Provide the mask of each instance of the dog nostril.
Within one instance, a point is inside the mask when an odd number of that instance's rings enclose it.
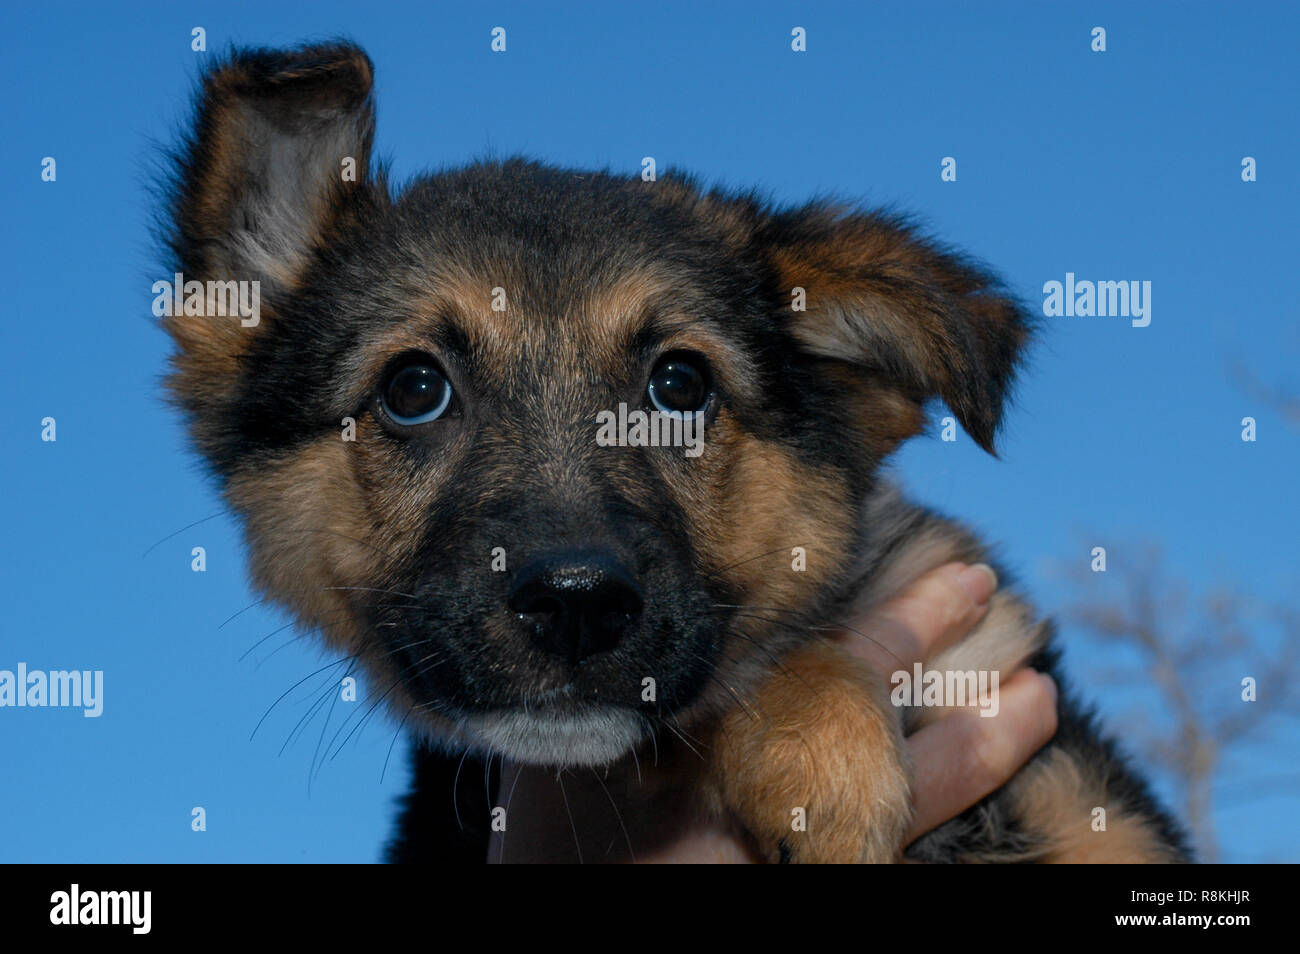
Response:
[[[536,640],[546,651],[563,656],[575,663],[588,656],[613,649],[625,628],[643,609],[643,597],[634,579],[611,554],[602,551],[584,550],[546,554],[527,563],[515,575],[506,602],[510,609],[529,620]]]
[[[565,612],[565,604],[557,598],[543,593],[529,593],[516,605],[512,604],[511,608],[522,614],[537,616],[559,616]]]

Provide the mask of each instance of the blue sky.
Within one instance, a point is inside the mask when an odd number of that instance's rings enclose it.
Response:
[[[132,8],[9,3],[1,14],[5,197],[3,363],[3,574],[12,596],[0,623],[0,667],[104,669],[105,714],[94,720],[68,709],[0,709],[2,861],[375,861],[406,778],[404,747],[391,720],[378,715],[313,773],[315,756],[344,720],[339,706],[325,731],[318,713],[286,747],[321,678],[290,694],[249,737],[278,696],[330,659],[286,629],[239,658],[287,618],[252,604],[235,523],[223,515],[150,546],[221,509],[159,393],[167,345],[150,312],[150,283],[167,276],[153,257],[149,226],[159,195],[151,170],[185,115],[193,77],[214,54],[190,51],[190,28],[204,26],[210,51],[232,42],[276,45],[345,33],[365,46],[378,66],[379,146],[399,178],[485,154],[524,153],[562,164],[638,171],[643,155],[729,184],[760,185],[789,202],[825,192],[914,211],[938,234],[993,264],[1030,303],[1041,303],[1043,282],[1065,277],[1152,282],[1152,324],[1142,329],[1116,318],[1047,318],[994,461],[968,440],[918,439],[897,460],[912,495],[970,521],[993,540],[1048,612],[1069,600],[1056,565],[1106,544],[1118,574],[1143,538],[1162,542],[1171,571],[1199,590],[1229,580],[1263,599],[1296,602],[1299,433],[1232,382],[1227,364],[1239,358],[1262,380],[1300,393],[1296,291],[1297,9],[1293,4],[673,4],[599,6],[321,3],[135,3]],[[1295,726],[1285,726],[1238,756],[1215,816],[1227,861],[1297,860]],[[1068,656],[1077,671],[1111,661],[1067,625]],[[1097,682],[1088,690],[1111,718],[1131,718],[1126,695]],[[489,52],[492,27],[507,28],[508,52]],[[807,28],[808,52],[790,51],[791,27]],[[207,548],[207,572],[190,571],[191,547]],[[1241,157],[1257,158],[1258,182],[1241,181]],[[1107,28],[1107,52],[1089,50],[1092,27]],[[942,157],[957,158],[957,182],[940,181]],[[1242,417],[1257,418],[1258,441],[1240,440]],[[207,809],[208,831],[190,831],[192,807]],[[57,442],[42,442],[40,421],[57,419]],[[40,180],[44,156],[56,157],[57,181]],[[1223,692],[1234,693],[1241,674],[1224,673]]]

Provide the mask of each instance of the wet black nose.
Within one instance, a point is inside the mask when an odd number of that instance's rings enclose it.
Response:
[[[535,640],[547,651],[565,657],[574,663],[588,656],[613,649],[627,625],[642,611],[643,599],[636,582],[611,554],[596,550],[570,550],[545,554],[530,561],[515,573],[507,601],[509,609],[531,620]]]

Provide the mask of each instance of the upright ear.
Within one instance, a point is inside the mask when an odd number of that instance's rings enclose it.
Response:
[[[371,61],[361,49],[347,44],[329,44],[286,50],[238,49],[204,75],[199,91],[193,128],[177,156],[171,194],[169,233],[173,270],[183,273],[185,282],[247,283],[239,291],[256,288],[261,314],[272,313],[281,295],[299,283],[316,247],[325,247],[355,213],[368,193],[370,153],[374,128]],[[258,333],[260,320],[171,314],[163,323],[179,345],[170,382],[174,393],[192,412],[213,407],[234,385],[241,355]]]
[[[313,246],[324,240],[346,206],[345,197],[367,179],[375,119],[372,95],[373,66],[363,50],[343,43],[285,50],[241,49],[203,76],[194,129],[181,160],[174,203],[173,247],[181,265],[196,278],[255,278],[277,287],[293,286]],[[344,179],[349,167],[356,175]]]
[[[997,277],[952,252],[918,236],[905,220],[881,214],[851,212],[821,204],[772,215],[760,229],[759,237],[785,289],[804,288],[807,311],[793,314],[792,329],[801,346],[813,354],[843,360],[876,373],[919,403],[934,395],[943,399],[976,442],[990,453],[1014,372],[1031,328],[1028,314],[1006,293]]]

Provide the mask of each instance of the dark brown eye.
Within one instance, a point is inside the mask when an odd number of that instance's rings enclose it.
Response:
[[[385,409],[395,422],[407,427],[435,420],[443,415],[450,406],[453,392],[449,381],[436,366],[425,362],[413,362],[400,368],[390,376],[382,392],[382,402]]]
[[[647,393],[654,408],[662,413],[689,416],[704,412],[712,395],[709,378],[701,360],[691,355],[683,354],[669,354],[660,359],[650,376]]]

